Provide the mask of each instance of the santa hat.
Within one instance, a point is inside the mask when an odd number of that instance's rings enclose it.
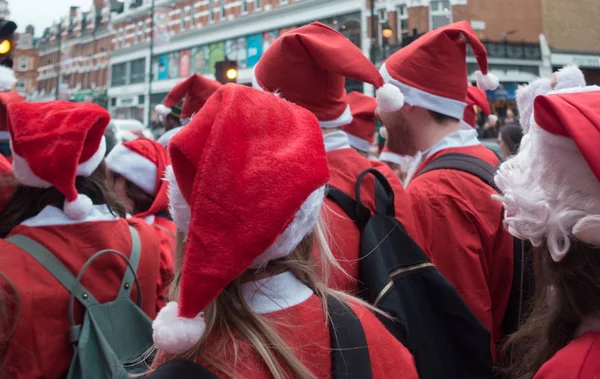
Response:
[[[494,122],[494,123],[498,121],[498,117],[496,115],[492,115],[491,112],[485,91],[484,91],[477,87],[469,86],[467,91],[467,95],[466,100],[467,106],[465,109],[463,117],[463,121],[469,129],[472,128],[477,128],[476,119],[476,114],[474,106],[478,106],[482,111],[486,115],[490,121]]]
[[[181,111],[180,118],[184,119],[188,119],[202,108],[206,101],[217,89],[221,87],[220,83],[214,80],[206,78],[198,74],[194,74],[176,85],[167,95],[163,103],[156,106],[156,111],[162,115],[167,116],[172,112],[172,108],[176,106],[183,99],[183,105]]]
[[[12,176],[12,170],[11,165],[8,161],[4,156],[0,154],[0,178],[3,178],[0,182],[0,211],[2,211],[10,199],[14,191],[14,187],[6,183],[7,178]]]
[[[329,173],[322,135],[317,119],[309,112],[268,93],[230,83],[217,91],[189,124],[170,141],[169,148],[173,168],[168,173],[172,215],[176,224],[187,236],[178,302],[169,304],[161,310],[153,324],[155,345],[161,350],[170,353],[184,353],[199,341],[206,329],[202,312],[234,279],[250,268],[264,266],[267,262],[291,254],[304,237],[313,230],[322,204]]]
[[[255,88],[277,93],[282,97],[313,112],[320,122],[322,128],[337,128],[352,123],[352,113],[348,104],[345,87],[346,77],[375,85],[378,105],[383,111],[392,112],[401,108],[403,104],[402,94],[394,86],[386,85],[378,70],[365,56],[360,49],[344,36],[333,29],[319,22],[315,22],[284,34],[275,41],[263,55],[254,69],[253,85]]]
[[[402,92],[407,104],[421,107],[461,120],[466,106],[467,88],[466,39],[473,51],[480,69],[476,74],[478,86],[484,90],[495,90],[499,84],[498,78],[488,72],[487,52],[467,20],[436,29],[425,34],[412,43],[392,55],[382,66],[380,70],[385,81],[398,87]]]
[[[8,130],[7,110],[6,109],[7,105],[10,103],[25,101],[25,98],[18,94],[17,92],[12,91],[10,92],[0,92],[0,141],[9,141],[10,137]],[[0,72],[1,70],[2,66],[0,66]]]
[[[42,103],[17,102],[8,105],[8,116],[13,162],[12,166],[14,175],[19,182],[26,186],[42,188],[54,187],[65,196],[64,213],[74,219],[84,219],[92,209],[92,201],[87,195],[78,194],[75,185],[76,176],[90,176],[103,161],[106,149],[104,133],[110,119],[108,112],[100,106],[89,103],[74,103],[66,101],[54,101]]]
[[[555,90],[583,87],[586,85],[584,74],[576,65],[570,65],[564,67],[554,74],[556,81],[553,89],[552,78],[539,78],[525,86],[519,87],[516,93],[516,100],[519,111],[520,119],[520,124],[525,134],[529,132],[530,126],[532,122],[533,108],[534,101],[537,96],[547,94]]]
[[[351,92],[347,97],[347,101],[350,107],[353,119],[352,123],[343,127],[342,130],[348,134],[349,145],[357,149],[368,153],[375,140],[375,134],[377,130],[377,125],[375,119],[375,111],[377,107],[376,99],[358,92]]]
[[[166,167],[170,164],[170,160],[166,148],[158,142],[143,138],[138,139],[115,146],[111,151],[106,158],[107,167],[112,171],[124,177],[150,195],[154,197],[154,201],[150,208],[146,211],[134,216],[142,218],[155,214],[168,208],[167,184],[163,179]]]
[[[522,146],[518,154],[501,165],[495,180],[503,195],[496,197],[504,203],[506,215],[505,222],[509,231],[517,237],[530,240],[534,246],[546,245],[555,262],[563,259],[571,245],[571,237],[595,246],[600,246],[600,150],[597,145],[600,140],[600,87],[592,86],[559,90],[553,94],[537,96],[534,101],[533,120],[529,134],[528,143]]]

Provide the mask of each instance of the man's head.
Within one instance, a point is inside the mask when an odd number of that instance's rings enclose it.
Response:
[[[175,116],[171,114],[169,114],[163,118],[164,128],[165,126],[165,131],[168,131],[178,127],[181,126],[180,119],[180,118]]]

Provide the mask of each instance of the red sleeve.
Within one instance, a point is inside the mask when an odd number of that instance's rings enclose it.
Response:
[[[170,285],[174,276],[175,235],[175,229],[174,224],[170,221],[157,218],[153,226],[160,240],[160,274],[157,281],[157,312],[164,307],[168,301],[168,293]]]
[[[594,379],[600,377],[600,334],[591,332],[578,337],[556,353],[552,358],[543,365],[533,378],[535,379]]]
[[[369,354],[372,368],[372,379],[418,379],[417,373],[413,357],[407,349],[387,331],[381,322],[368,310],[361,306],[353,305],[352,308],[359,318],[363,326],[369,350]]]

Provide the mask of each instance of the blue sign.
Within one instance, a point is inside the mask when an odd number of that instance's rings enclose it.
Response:
[[[254,34],[256,35],[251,35],[247,37],[247,67],[251,68],[255,66],[261,58],[263,50],[263,41],[262,34]]]
[[[486,91],[487,96],[488,100],[515,100],[516,98],[517,83],[502,83],[497,90],[491,91]]]

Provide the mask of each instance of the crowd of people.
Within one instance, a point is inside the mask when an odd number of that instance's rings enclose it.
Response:
[[[500,84],[489,71],[486,50],[467,21],[432,30],[388,58],[378,69],[354,44],[329,26],[316,22],[281,35],[263,55],[254,70],[252,87],[220,83],[195,74],[174,87],[156,109],[167,131],[156,141],[140,138],[108,148],[104,136],[111,115],[96,104],[59,101],[31,104],[13,92],[15,81],[12,70],[0,67],[0,139],[9,145],[0,158],[0,377],[13,378],[348,378],[485,378],[586,379],[600,376],[600,148],[600,87],[586,85],[582,72],[572,65],[517,90],[518,119],[503,126],[497,135],[502,155],[481,144],[475,113],[476,106],[494,123],[485,94]],[[372,85],[375,96],[345,92],[346,77]],[[475,54],[477,87],[469,85],[465,52],[467,43]]]

